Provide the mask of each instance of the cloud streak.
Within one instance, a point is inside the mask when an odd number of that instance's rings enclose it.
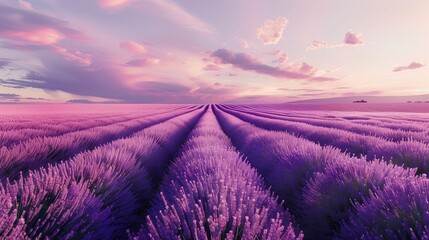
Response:
[[[425,65],[417,62],[412,62],[408,65],[402,66],[398,66],[393,68],[393,72],[400,72],[400,71],[416,69],[420,68],[425,67]]]
[[[276,89],[279,90],[284,91],[299,92],[321,92],[325,90],[317,89],[303,88],[297,89],[281,88]]]
[[[98,2],[100,6],[101,7],[107,9],[116,9],[125,7],[132,3],[132,0],[99,0]]]
[[[217,71],[222,70],[222,67],[220,65],[214,64],[209,64],[207,65],[203,68],[203,69],[207,71]]]
[[[135,59],[128,62],[127,61],[127,65],[137,67],[147,67],[149,66],[158,64],[160,61],[160,59],[154,58],[145,58],[141,59]]]
[[[83,66],[90,66],[92,63],[92,55],[78,51],[71,51],[68,49],[58,46],[52,46],[52,49],[57,53],[65,58],[66,60],[75,62],[80,65]]]
[[[67,22],[42,14],[29,10],[16,8],[0,4],[0,37],[8,40],[9,44],[16,45],[49,45],[54,44],[67,37],[76,40],[82,40],[86,39],[83,33],[69,27]]]
[[[191,14],[182,7],[176,3],[172,1],[168,0],[147,0],[152,4],[159,10],[160,10],[163,16],[168,19],[172,22],[179,24],[187,28],[192,29],[199,32],[213,34],[215,30],[211,26],[197,17]]]
[[[128,41],[121,42],[119,46],[120,46],[120,48],[126,51],[130,52],[134,54],[143,55],[147,53],[147,52],[146,48],[142,45],[132,40],[126,40]]]
[[[47,99],[43,98],[25,97],[22,96],[17,94],[11,93],[0,93],[0,102],[2,103],[6,103],[11,102],[16,103],[32,101],[48,101]]]
[[[174,79],[161,78],[142,74],[137,75],[129,74],[123,68],[115,67],[98,59],[94,59],[94,64],[90,67],[83,67],[61,58],[46,57],[41,59],[44,68],[37,71],[28,72],[22,79],[0,79],[0,86],[10,88],[33,88],[42,89],[48,92],[63,91],[80,97],[75,99],[87,99],[87,97],[96,97],[105,99],[115,102],[140,103],[196,103],[215,102],[221,99],[232,98],[231,94],[238,92],[229,87],[216,85],[210,86],[201,81],[191,84],[183,84]],[[15,96],[9,95],[4,95],[3,98],[8,97],[10,98]]]
[[[330,44],[322,41],[315,41],[317,40],[313,41],[311,45],[306,48],[306,51],[312,51],[320,49],[334,49],[336,48],[345,46],[345,44],[341,43],[334,44]]]
[[[357,96],[371,96],[383,94],[383,91],[375,90],[376,91],[360,92],[349,92],[343,93],[343,96],[352,96],[350,97]]]
[[[272,55],[276,56],[278,58],[272,62],[274,63],[285,64],[288,60],[288,55],[284,52],[281,50],[277,50],[273,52],[272,51]]]
[[[38,29],[30,29],[23,31],[6,31],[1,33],[0,37],[10,39],[14,43],[19,45],[20,44],[27,43],[39,45],[49,45],[54,44],[58,42],[63,39],[64,39],[64,35],[55,29],[51,28],[42,28]]]
[[[45,50],[51,51],[57,53],[67,60],[74,62],[82,66],[88,66],[92,64],[92,56],[77,50],[73,51],[64,47],[58,45],[60,41],[68,38],[74,40],[86,40],[86,36],[79,31],[71,28],[67,22],[37,12],[29,8],[26,4],[27,2],[22,1],[19,3],[27,6],[23,9],[20,9],[4,5],[0,5],[0,39],[6,40],[6,47],[16,49],[28,51]]]
[[[22,0],[18,0],[18,4],[21,8],[29,10],[33,10],[32,4],[26,1]]]
[[[328,77],[321,76],[319,69],[306,63],[297,64],[293,65],[278,67],[274,67],[263,63],[258,59],[250,54],[244,53],[236,53],[230,50],[226,49],[219,49],[211,53],[211,57],[219,64],[230,64],[235,67],[243,70],[255,72],[261,74],[268,75],[276,78],[285,79],[291,79],[322,82],[323,81],[330,81],[337,80],[336,78]]]
[[[213,34],[214,32],[214,28],[199,18],[195,16],[190,13],[185,9],[174,1],[170,0],[149,0],[145,1],[125,0],[99,0],[98,2],[100,7],[104,9],[116,9],[128,7],[134,3],[144,3],[143,7],[152,11],[162,14],[164,18],[174,23],[181,25],[185,27],[199,32]]]
[[[17,94],[5,93],[0,93],[0,99],[9,99],[7,100],[14,99],[19,99],[21,96]]]
[[[355,46],[362,45],[363,43],[362,34],[359,34],[348,31],[345,35],[343,41],[344,42],[331,44],[323,41],[319,41],[317,40],[313,41],[311,45],[306,48],[306,51],[313,51],[321,49],[333,49],[348,46]]]
[[[0,69],[4,68],[6,66],[10,63],[10,60],[6,59],[4,59],[0,58]]]

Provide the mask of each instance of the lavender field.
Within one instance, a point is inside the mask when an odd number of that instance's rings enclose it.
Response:
[[[407,111],[345,111],[288,109],[279,105],[179,105],[60,105],[52,105],[40,110],[31,105],[4,106],[0,118],[0,239],[429,239],[429,113]]]

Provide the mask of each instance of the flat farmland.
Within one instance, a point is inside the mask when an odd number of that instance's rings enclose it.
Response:
[[[321,106],[313,105],[236,105],[230,104],[178,105],[92,105],[65,104],[61,105],[3,105],[0,116],[0,239],[429,239],[429,114],[424,104],[380,105]]]

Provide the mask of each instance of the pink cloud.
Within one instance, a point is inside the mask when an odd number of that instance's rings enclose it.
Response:
[[[0,5],[0,38],[5,39],[7,44],[12,46],[33,47],[38,50],[40,46],[53,45],[66,38],[77,40],[86,40],[86,37],[80,32],[69,27],[67,22],[37,12],[33,10],[19,8],[15,8],[10,6]]]
[[[154,58],[145,58],[143,59],[138,59],[132,60],[128,62],[127,61],[127,65],[133,66],[136,67],[145,67],[158,64],[160,61],[160,59]]]
[[[399,66],[394,68],[393,71],[396,72],[407,70],[409,70],[421,68],[425,66],[425,65],[422,64],[417,62],[413,62],[408,65],[404,66]]]
[[[233,94],[237,92],[237,90],[232,88],[227,87],[220,85],[215,85],[211,86],[203,84],[205,85],[201,86],[200,86],[195,89],[197,90],[194,90],[194,93],[201,94],[203,94],[211,96],[215,96],[224,95],[222,96]]]
[[[131,103],[189,103],[202,102],[199,98],[190,92],[191,88],[184,84],[171,82],[167,79],[162,79],[151,76],[137,77],[127,73],[123,69],[102,61],[105,59],[94,59],[93,67],[89,68],[80,66],[64,59],[52,58],[44,58],[41,63],[42,65],[37,72],[32,71],[27,73],[26,76],[20,79],[0,79],[0,86],[6,86],[16,88],[36,88],[51,91],[61,91],[80,96],[102,98],[108,100],[112,100]],[[145,78],[145,81],[140,80]]]
[[[336,78],[326,77],[321,76],[322,72],[321,70],[317,68],[306,63],[297,64],[285,66],[278,67],[274,67],[265,64],[255,57],[249,54],[245,53],[236,53],[230,50],[226,49],[219,49],[211,53],[211,57],[214,58],[215,63],[224,64],[230,64],[237,68],[244,70],[251,71],[261,74],[268,75],[276,78],[287,79],[300,79],[310,81],[328,81],[337,80]]]
[[[46,50],[51,51],[62,56],[65,60],[74,62],[82,66],[88,66],[92,64],[92,56],[89,54],[83,53],[79,51],[72,51],[66,48],[59,46],[58,43],[66,39],[86,40],[86,37],[80,32],[69,27],[67,22],[37,12],[31,8],[31,4],[25,1],[19,1],[20,8],[15,8],[8,6],[0,6],[0,37],[6,40],[5,42],[7,47],[23,50]]]
[[[350,31],[346,33],[342,43],[335,43],[333,44],[327,43],[323,41],[316,41],[318,40],[313,41],[311,45],[306,48],[306,51],[312,51],[320,49],[333,49],[346,46],[349,45],[359,45],[363,44],[362,35],[363,34],[357,34]]]
[[[311,45],[305,49],[307,50],[305,51],[312,51],[320,49],[332,49],[344,46],[346,45],[342,43],[332,44],[331,44],[321,41],[313,41]]]
[[[207,71],[218,71],[222,69],[222,67],[216,64],[210,64],[206,65],[203,69]]]
[[[286,27],[288,23],[288,21],[286,17],[279,17],[275,20],[267,20],[262,26],[257,29],[257,38],[265,45],[273,45],[278,43],[281,39],[283,35],[283,32]]]
[[[131,40],[126,40],[128,41],[122,42],[120,44],[120,48],[124,50],[128,51],[135,54],[146,54],[146,48],[142,45],[136,42]]]
[[[32,4],[26,1],[22,0],[18,0],[18,3],[21,8],[29,10],[33,10]]]
[[[274,61],[273,62],[275,63],[284,64],[286,63],[288,59],[288,55],[284,52],[281,50],[277,50],[273,52],[272,51],[272,55],[276,56],[278,58]]]
[[[58,46],[53,46],[52,49],[57,53],[64,57],[66,60],[75,62],[80,65],[83,66],[88,66],[92,64],[92,55],[80,52],[81,51],[75,51],[73,52],[65,48]]]
[[[10,31],[0,32],[0,37],[5,38],[12,40],[12,43],[18,44],[22,42],[40,45],[49,45],[54,44],[58,42],[63,39],[64,39],[64,35],[54,29],[50,28],[42,28],[38,29],[30,29],[23,31]]]
[[[318,93],[304,93],[296,95],[298,97],[313,97],[317,96],[330,95],[334,95],[334,93],[328,92],[322,92]]]
[[[129,5],[132,1],[133,0],[99,0],[99,5],[103,8],[109,9],[114,8],[121,8]]]
[[[277,90],[285,91],[298,92],[320,92],[325,91],[320,89],[304,88],[292,89],[288,88],[278,88]]]
[[[362,34],[357,34],[350,31],[348,31],[345,36],[343,42],[345,43],[343,44],[354,45],[359,45],[363,43],[362,36]]]
[[[191,93],[192,94],[203,102],[208,102],[217,103],[221,101],[228,101],[235,98],[237,94],[243,91],[242,86],[236,85],[227,85],[216,82],[213,84],[211,84],[199,79],[194,79],[194,84]]]
[[[277,102],[280,103],[285,102],[292,98],[298,98],[295,96],[282,96],[264,95],[245,95],[247,96],[236,97],[233,99],[229,99],[226,101],[222,101],[230,104],[233,103],[241,104],[244,103],[248,104],[249,103],[255,103],[259,104],[264,103],[273,103]]]
[[[371,96],[383,94],[383,91],[380,91],[376,90],[376,91],[360,92],[349,92],[343,93],[343,96]]]
[[[241,42],[241,47],[245,49],[249,49],[250,47],[250,46],[248,42],[246,40],[242,39]]]

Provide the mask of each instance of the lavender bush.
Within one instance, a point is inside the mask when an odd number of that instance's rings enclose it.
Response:
[[[153,161],[161,161],[168,162],[170,155],[166,153],[157,141],[165,137],[159,136],[155,139],[154,135],[144,134],[148,132],[157,133],[161,135],[172,136],[177,135],[182,136],[173,141],[163,142],[169,152],[175,151],[201,115],[202,111],[195,111],[154,126],[141,131],[132,138],[119,140],[91,151],[80,154],[73,159],[48,168],[30,172],[29,177],[21,177],[19,182],[13,184],[7,183],[5,190],[12,198],[20,199],[20,194],[17,189],[25,182],[32,182],[26,191],[28,201],[17,206],[10,206],[8,211],[13,213],[15,209],[21,209],[38,210],[26,205],[32,202],[40,202],[41,208],[46,204],[42,201],[52,201],[59,203],[50,205],[49,210],[62,215],[61,211],[67,209],[66,205],[60,204],[72,204],[77,207],[90,206],[94,205],[99,209],[105,209],[109,211],[103,215],[104,220],[93,226],[79,218],[73,220],[72,216],[64,216],[71,221],[70,226],[64,224],[62,219],[58,221],[56,215],[35,213],[29,216],[16,215],[12,220],[16,222],[20,218],[24,219],[26,223],[25,233],[30,237],[69,238],[96,238],[111,239],[124,236],[127,228],[132,227],[142,220],[139,212],[143,210],[153,193],[155,180],[147,174],[146,165],[157,166],[149,163]],[[48,180],[59,187],[65,184],[64,191],[76,189],[73,184],[81,186],[78,190],[85,196],[90,195],[97,199],[97,203],[91,202],[64,202],[63,198],[57,199],[49,195],[57,196],[56,192],[52,193],[49,192],[41,196],[32,194],[31,190],[39,192],[43,191],[48,177],[56,180]],[[70,228],[70,232],[61,232],[65,236],[42,227],[48,224],[59,230],[63,227]],[[88,218],[95,214],[88,210],[81,210],[79,214],[87,214]],[[81,221],[82,226],[88,226],[91,231],[86,229],[80,230],[80,225],[75,221]],[[34,226],[33,224],[41,221],[46,223]],[[70,196],[74,200],[79,201],[78,196]],[[162,172],[166,169],[150,169]],[[171,129],[171,125],[178,126]],[[92,231],[97,231],[93,235]]]
[[[357,156],[366,155],[368,160],[373,160],[378,157],[386,156],[384,159],[388,161],[392,159],[394,163],[412,168],[417,167],[418,169],[417,174],[429,173],[428,165],[429,159],[429,146],[424,143],[410,141],[392,142],[372,136],[365,136],[338,129],[334,129],[314,126],[303,123],[297,123],[261,117],[237,111],[226,110],[241,119],[268,130],[285,131],[310,140],[325,146],[333,146]],[[385,148],[389,148],[387,155]]]
[[[293,116],[286,116],[264,111],[257,111],[245,110],[238,108],[233,108],[234,110],[238,110],[244,113],[249,113],[257,116],[264,117],[272,119],[276,119],[283,120],[287,122],[305,123],[313,126],[317,126],[330,128],[344,130],[355,133],[363,135],[373,136],[397,142],[406,140],[411,139],[426,143],[429,143],[429,136],[423,131],[418,132],[402,130],[394,130],[387,128],[381,127],[380,125],[374,126],[363,124],[356,124],[352,122],[348,121],[336,121],[317,118],[317,116],[307,117],[305,116],[303,117],[299,115]]]
[[[429,121],[429,114],[285,110],[272,105],[199,105],[152,105],[148,107],[122,105],[114,111],[103,112],[96,109],[72,113],[44,114],[33,112],[22,114],[0,114],[0,220],[0,239],[158,239],[302,239],[305,234],[305,239],[429,239],[428,188],[427,178],[429,153],[427,144]]]
[[[386,182],[401,181],[405,179],[412,179],[416,169],[407,171],[400,167],[390,165],[380,161],[371,162],[369,163],[362,159],[351,158],[342,161],[332,162],[327,165],[323,173],[317,173],[311,180],[310,178],[303,190],[300,215],[304,219],[303,226],[307,235],[315,239],[327,238],[339,229],[340,223],[350,217],[351,212],[355,211],[353,203],[361,203],[370,197],[375,191],[384,189]]]
[[[221,131],[212,112],[208,112],[192,132],[188,140],[183,147],[179,157],[170,169],[149,213],[146,224],[133,239],[173,239],[177,238],[185,239],[302,239],[302,235],[294,231],[291,224],[291,218],[264,187],[260,177],[231,147],[230,141]]]
[[[112,223],[108,218],[110,212],[110,208],[102,209],[102,202],[90,192],[86,183],[78,183],[69,178],[65,178],[55,172],[49,171],[42,171],[37,173],[31,173],[28,178],[20,180],[14,184],[7,184],[0,189],[0,199],[4,199],[7,205],[1,207],[9,209],[2,211],[7,212],[2,218],[0,233],[5,237],[20,236],[17,238],[23,238],[26,236],[33,239],[38,238],[64,239],[73,237],[89,239],[94,238],[105,238],[112,234],[109,230]]]
[[[17,145],[10,149],[4,147],[0,149],[0,179],[10,178],[11,179],[16,179],[21,171],[26,171],[52,163],[67,159],[78,153],[88,149],[92,149],[99,145],[103,144],[118,138],[127,136],[146,127],[159,123],[184,113],[185,112],[171,112],[151,117],[137,119],[106,126],[102,126],[91,129],[73,132],[56,137],[35,138]]]
[[[337,236],[341,239],[359,238],[364,239],[429,239],[429,180],[425,178],[412,181],[395,181],[387,185],[384,190],[373,193],[371,198],[366,200],[361,204],[357,204],[355,215],[348,221],[343,223],[341,231]]]
[[[273,132],[260,129],[245,123],[233,116],[214,109],[223,128],[229,133],[233,141],[249,160],[252,165],[261,172],[266,181],[281,198],[285,200],[286,204],[302,226],[307,239],[316,239],[327,238],[337,231],[342,221],[346,221],[352,215],[354,207],[353,202],[361,202],[372,197],[371,192],[383,189],[386,181],[415,181],[415,170],[406,170],[400,167],[380,162],[368,162],[362,159],[348,156],[335,149],[328,147],[324,148],[314,143],[296,137],[284,132]],[[261,151],[268,148],[270,151]]]

